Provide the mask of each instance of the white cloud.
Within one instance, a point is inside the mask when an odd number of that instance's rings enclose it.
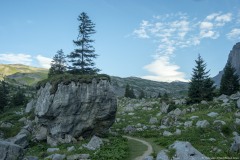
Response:
[[[140,23],[140,28],[135,30],[134,30],[133,34],[137,36],[139,38],[144,38],[142,39],[149,38],[149,35],[148,37],[146,30],[149,26],[149,22],[144,20],[143,20],[141,24]]]
[[[206,17],[206,20],[210,21],[216,18],[219,14],[220,13],[213,13],[209,15]]]
[[[35,58],[38,60],[40,66],[44,68],[50,68],[50,66],[52,59],[50,58],[45,57],[41,55],[39,55]]]
[[[232,19],[232,14],[230,13],[225,13],[227,14],[218,15],[215,19],[216,22],[219,22],[215,25],[220,26],[224,26],[226,23],[231,21]]]
[[[9,53],[7,54],[0,54],[0,61],[3,61],[0,63],[4,62],[3,63],[15,64],[19,64],[30,65],[32,61],[32,59],[31,55],[27,54],[19,53],[20,54]]]
[[[209,30],[211,30],[213,27],[213,23],[205,21],[204,21],[200,23],[200,29]]]
[[[231,30],[230,33],[227,34],[227,38],[230,39],[240,39],[240,28],[235,28]]]
[[[143,67],[147,70],[154,75],[150,75],[144,76],[141,78],[157,81],[162,81],[169,82],[178,80],[179,81],[188,81],[185,79],[185,75],[183,72],[177,71],[181,68],[180,67],[174,64],[172,64],[169,62],[169,58],[165,56],[155,59],[152,63],[151,63]]]

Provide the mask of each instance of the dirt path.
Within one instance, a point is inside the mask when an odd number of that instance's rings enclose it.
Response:
[[[142,160],[147,156],[151,155],[152,152],[153,154],[153,149],[150,143],[147,142],[143,140],[136,138],[128,136],[122,136],[128,139],[134,140],[142,143],[148,147],[147,151],[145,151],[143,155],[135,158],[135,160]]]

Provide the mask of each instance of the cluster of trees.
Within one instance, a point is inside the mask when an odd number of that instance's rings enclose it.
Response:
[[[24,89],[20,88],[21,87],[16,87],[12,86],[4,80],[3,80],[1,81],[0,82],[0,112],[2,112],[6,106],[19,106],[24,105],[27,101],[27,96],[26,98]]]
[[[58,51],[57,52],[57,53],[53,58],[49,72],[48,76],[50,77],[68,72],[74,74],[95,74],[101,70],[95,67],[94,68],[95,64],[93,60],[94,59],[99,55],[95,54],[95,50],[92,44],[95,41],[90,37],[96,32],[94,28],[95,28],[95,24],[89,19],[88,15],[84,12],[83,12],[79,15],[78,20],[80,24],[78,28],[79,32],[77,39],[78,40],[73,40],[73,42],[77,48],[72,52],[69,55],[65,56],[63,51],[62,49]],[[68,60],[65,59],[68,58]]]
[[[191,80],[189,86],[188,95],[189,99],[188,103],[198,103],[202,101],[203,100],[209,101],[213,99],[213,98],[216,94],[216,86],[215,86],[213,81],[209,76],[209,71],[206,71],[206,64],[200,55],[199,55],[196,61],[196,65],[193,69],[192,79]],[[228,62],[224,69],[224,72],[221,80],[219,94],[231,95],[232,94],[236,93],[239,89],[239,78],[237,74],[236,75],[236,70],[232,66],[230,62]]]

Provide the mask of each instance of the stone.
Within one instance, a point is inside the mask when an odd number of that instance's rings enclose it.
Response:
[[[220,123],[222,125],[226,125],[226,122],[221,120],[216,120],[212,123],[215,125],[215,124],[219,124]]]
[[[236,125],[240,125],[240,119],[238,118],[236,118],[235,123]]]
[[[234,142],[232,144],[230,148],[230,151],[235,152],[239,152],[240,150],[240,136],[235,136],[234,138]]]
[[[194,121],[188,121],[184,122],[184,127],[191,127],[193,122]]]
[[[95,150],[100,148],[100,147],[103,143],[102,139],[96,136],[93,136],[90,141],[85,147],[90,150]]]
[[[97,135],[105,134],[115,121],[115,119],[117,108],[117,100],[116,96],[113,92],[112,87],[109,80],[105,77],[100,77],[98,78],[94,78],[86,82],[79,82],[59,83],[57,86],[52,86],[50,83],[46,83],[45,86],[40,88],[37,93],[37,98],[33,100],[32,104],[35,108],[34,113],[37,118],[36,125],[41,125],[47,128],[47,133],[56,139],[61,138],[67,133],[76,139],[81,136],[85,137],[89,137],[96,134]],[[55,92],[52,91],[54,87],[55,87]]]
[[[1,140],[0,143],[0,154],[1,152],[0,160],[15,160],[22,159],[23,157],[23,148],[21,146],[14,144],[10,142],[4,141]]]
[[[188,142],[179,141],[175,141],[172,145],[169,146],[170,149],[174,149],[176,150],[175,157],[174,155],[173,160],[195,160],[210,159],[201,153],[196,149]]]
[[[197,121],[196,125],[198,129],[199,128],[205,128],[211,124],[206,120],[201,120],[203,121]]]
[[[149,121],[150,124],[154,124],[158,123],[158,119],[155,117],[151,117]]]
[[[148,156],[144,157],[144,159],[142,160],[153,160],[153,156]]]
[[[39,141],[46,140],[47,138],[47,128],[41,126],[36,133],[36,134],[35,138]]]
[[[164,131],[163,134],[163,136],[172,136],[173,134],[172,133],[168,131]]]
[[[124,133],[132,133],[136,131],[135,127],[130,125],[129,125],[125,128],[124,129]]]
[[[57,139],[56,141],[56,139],[49,136],[47,136],[47,144],[48,144],[52,147],[54,147],[58,145],[59,143]]]
[[[201,104],[207,105],[208,103],[208,102],[203,100],[202,99]]]
[[[70,146],[72,147],[67,147],[67,151],[70,152],[74,151],[75,150],[76,150],[74,146]]]
[[[164,102],[162,102],[160,109],[161,112],[163,113],[167,113],[169,106],[170,105],[168,105]]]
[[[231,95],[230,98],[232,100],[239,100],[240,96],[240,92],[238,92],[236,93]]]
[[[168,150],[161,150],[157,155],[157,156],[156,160],[169,160],[168,153],[167,154]]]
[[[9,141],[22,147],[25,148],[29,145],[28,139],[28,135],[23,133],[22,135],[21,132],[15,136],[8,139],[8,141]]]
[[[57,154],[53,154],[49,156],[44,159],[58,160],[64,160],[66,157],[66,155]]]
[[[0,127],[6,128],[10,128],[13,127],[13,124],[12,124],[8,122],[4,122],[2,123],[1,123]]]
[[[239,135],[235,130],[232,134],[235,136],[239,136]]]
[[[77,154],[73,155],[67,156],[67,160],[85,160],[89,159],[90,155],[88,154]]]
[[[240,117],[240,111],[239,110],[234,113],[234,114],[236,117]]]
[[[24,160],[39,160],[39,158],[35,156],[28,156],[23,159]]]
[[[215,117],[219,115],[219,114],[215,112],[211,112],[207,114],[209,117]]]
[[[240,109],[240,97],[237,101],[237,108]]]
[[[47,152],[55,152],[61,150],[58,148],[49,148],[48,147]]]
[[[181,135],[181,130],[180,129],[176,129],[175,133],[173,134],[176,135]]]
[[[173,112],[174,115],[176,116],[180,116],[181,114],[181,110],[178,108],[176,108]]]
[[[22,117],[22,118],[17,121],[19,122],[23,122],[23,123],[28,119],[26,117]]]
[[[191,116],[190,119],[193,120],[199,118],[199,116]]]

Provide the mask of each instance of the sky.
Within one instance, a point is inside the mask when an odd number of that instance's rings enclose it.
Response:
[[[62,49],[66,56],[77,47],[72,42],[78,38],[78,24],[77,17],[82,12],[86,12],[91,20],[96,24],[95,28],[96,32],[92,37],[95,41],[93,45],[99,57],[95,60],[97,68],[101,69],[101,73],[109,74],[113,76],[126,77],[134,76],[157,81],[189,81],[199,53],[207,64],[207,69],[212,77],[218,74],[219,71],[223,69],[227,61],[228,55],[234,44],[240,41],[240,5],[239,0],[20,0],[0,0],[0,64],[22,64],[45,68],[49,68],[52,58],[58,50]]]

